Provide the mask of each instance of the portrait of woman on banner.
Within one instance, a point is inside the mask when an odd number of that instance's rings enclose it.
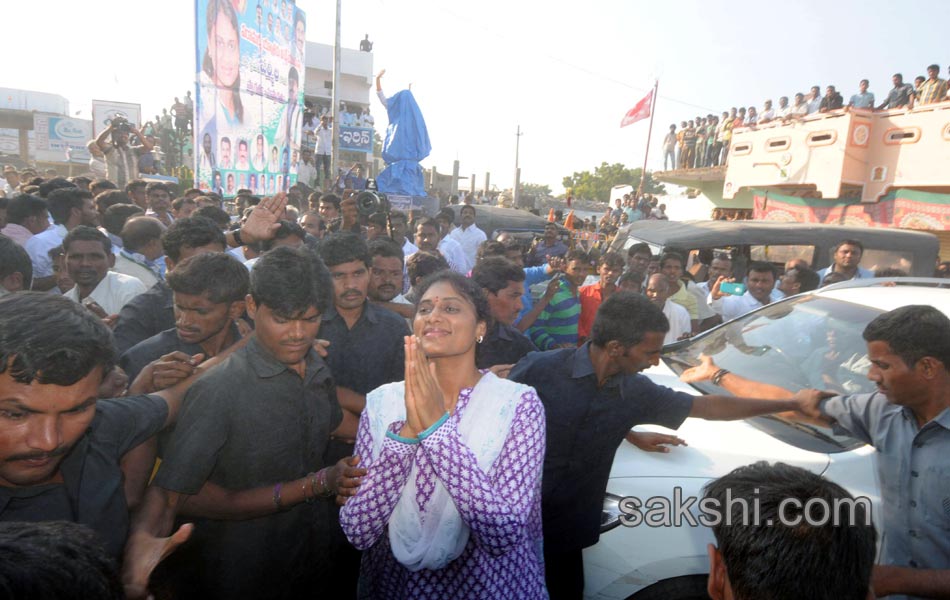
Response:
[[[199,98],[199,116],[201,130],[213,133],[223,134],[245,123],[245,103],[241,88],[240,26],[237,13],[229,0],[208,0],[206,18],[207,43],[198,76],[202,94]]]

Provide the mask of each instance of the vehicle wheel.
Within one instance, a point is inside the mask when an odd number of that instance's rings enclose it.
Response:
[[[687,575],[660,581],[630,596],[627,600],[710,600],[707,591],[708,575]]]

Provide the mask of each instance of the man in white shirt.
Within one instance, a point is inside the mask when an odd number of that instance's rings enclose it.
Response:
[[[297,181],[306,185],[310,188],[315,188],[318,174],[313,161],[313,153],[309,150],[303,150],[302,155],[302,160],[298,168],[298,176]]]
[[[330,175],[330,169],[333,131],[330,127],[328,118],[325,116],[320,117],[320,125],[315,129],[314,134],[317,140],[315,152],[316,158],[316,165],[318,172],[322,165],[323,175],[323,185],[324,191],[331,191],[327,188]]]
[[[810,91],[807,101],[807,114],[811,115],[819,112],[822,97],[821,96],[820,86],[813,86]]]
[[[96,227],[99,221],[99,214],[95,207],[92,194],[74,187],[56,189],[49,193],[46,199],[54,224],[55,225],[28,239],[24,246],[30,256],[33,266],[33,291],[45,291],[51,289],[56,285],[52,260],[49,255],[49,251],[61,245],[68,232],[81,225]]]
[[[758,117],[758,123],[761,124],[767,123],[772,120],[776,118],[776,114],[772,104],[772,100],[766,100],[761,114]]]
[[[438,223],[435,219],[427,218],[418,222],[415,228],[415,243],[419,250],[432,251],[437,251],[445,258],[452,270],[464,275],[469,271],[466,258],[458,243],[448,238],[440,239],[440,229]]]
[[[672,343],[676,341],[685,334],[689,334],[691,330],[690,316],[688,311],[680,305],[668,300],[670,291],[668,279],[661,272],[649,276],[644,294],[653,304],[662,310],[669,322],[670,328],[664,338],[664,345]]]
[[[6,165],[3,170],[3,177],[4,181],[2,189],[7,198],[12,198],[19,193],[17,189],[19,185],[19,174],[15,167],[11,165]]]
[[[487,234],[475,225],[476,219],[476,209],[471,205],[465,205],[460,208],[461,221],[461,225],[447,233],[447,237],[456,241],[461,247],[469,266],[469,270],[474,267],[476,254],[480,245],[487,240]]]
[[[788,103],[788,97],[782,96],[779,100],[779,105],[775,112],[774,118],[780,120],[785,120],[791,113],[792,109]]]
[[[66,267],[75,286],[64,295],[68,298],[84,305],[103,319],[114,321],[122,307],[134,297],[147,291],[146,285],[134,277],[108,271],[116,263],[111,244],[107,236],[93,227],[79,226],[69,232],[63,241]]]
[[[794,103],[786,120],[803,117],[809,114],[809,105],[806,101],[804,95],[801,93],[796,93]]]
[[[123,246],[115,256],[115,261],[111,271],[137,278],[149,289],[162,278],[161,270],[157,262],[165,253],[160,239],[164,229],[161,222],[151,216],[132,217],[126,222],[121,231]]]
[[[718,277],[712,287],[707,300],[710,307],[726,321],[730,320],[767,304],[774,300],[773,294],[775,285],[776,275],[775,267],[771,263],[762,261],[751,262],[747,271],[747,291],[740,296],[734,296],[722,292],[720,288],[723,283],[733,282],[735,278]]]

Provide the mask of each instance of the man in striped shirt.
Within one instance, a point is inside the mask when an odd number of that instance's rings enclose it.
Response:
[[[565,256],[566,267],[558,282],[558,287],[552,295],[545,294],[535,305],[531,312],[536,312],[537,317],[527,333],[538,348],[542,350],[576,346],[578,339],[578,326],[581,309],[579,294],[579,288],[587,277],[590,267],[588,256],[583,250],[576,249],[568,252]],[[524,319],[527,320],[531,316],[530,312]]]
[[[927,69],[929,78],[922,83],[918,90],[918,103],[921,105],[936,103],[946,100],[948,85],[947,81],[939,78],[940,66],[932,63]]]

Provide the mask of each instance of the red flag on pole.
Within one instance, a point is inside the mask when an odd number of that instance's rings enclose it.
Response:
[[[620,127],[624,127],[643,119],[650,117],[652,108],[653,90],[652,90],[632,108],[627,112],[621,122]]]

